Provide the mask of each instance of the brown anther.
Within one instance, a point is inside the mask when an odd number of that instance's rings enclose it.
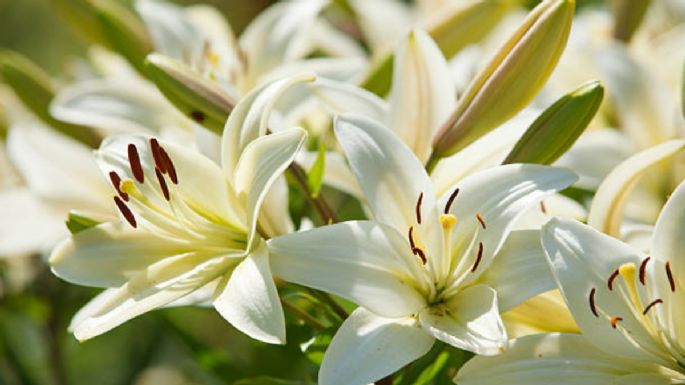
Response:
[[[485,222],[483,218],[480,213],[478,213],[475,215],[477,220],[478,220],[481,225],[484,231],[487,227]]]
[[[119,176],[115,171],[111,171],[109,174],[110,180],[119,196],[125,201],[129,201],[129,197],[127,193],[122,192],[120,189],[121,178]]]
[[[646,285],[646,268],[647,264],[651,258],[652,257],[647,257],[641,262],[639,270],[639,281],[643,284],[641,285]]]
[[[478,249],[476,259],[472,267],[471,272],[472,273],[474,273],[477,269],[481,261],[483,254],[483,249],[484,247],[482,242],[479,242],[478,247]]]
[[[455,199],[458,195],[460,190],[459,188],[456,188],[449,197],[445,206],[444,211],[445,214],[448,214],[451,208],[451,206]]]
[[[169,202],[170,198],[168,187],[160,169],[159,168],[155,168],[155,173],[157,177],[159,184],[165,199]]]
[[[133,143],[128,145],[128,157],[131,170],[135,179],[140,183],[144,183],[144,174],[137,148]]]
[[[668,280],[670,285],[670,288],[672,292],[675,292],[676,288],[675,281],[670,267],[670,263],[668,260],[665,264],[665,268],[667,275]]]
[[[662,304],[664,300],[660,299],[655,299],[657,300],[652,301],[644,310],[642,314],[645,315],[648,313],[651,308],[658,304]]]
[[[133,214],[128,207],[118,196],[114,196],[114,200],[119,210],[124,217],[127,221],[133,228],[137,228],[137,224],[135,218]]]
[[[540,209],[543,214],[547,214],[547,209],[544,203],[544,201],[540,201],[539,206],[540,204]]]
[[[616,269],[611,275],[608,280],[608,288],[609,290],[613,290],[613,282],[615,278],[619,275],[619,269]]]
[[[421,261],[424,266],[427,262],[427,258],[423,250],[419,248],[413,248],[412,251],[414,255],[418,256],[421,260]]]
[[[596,288],[592,288],[589,295],[589,301],[590,307],[592,312],[595,317],[599,317],[599,315],[596,308],[595,297],[596,292]]]
[[[618,322],[623,320],[623,318],[622,317],[614,316],[615,317],[611,317],[610,321],[612,328],[616,329],[617,325]]]
[[[423,197],[423,193],[422,191],[419,195],[418,200],[417,200],[415,209],[417,222],[419,224],[421,224],[421,205]]]
[[[164,165],[164,171],[169,175],[170,179],[174,184],[178,184],[178,180],[176,170],[172,161],[170,157],[164,148],[160,145],[160,154],[162,161]]]
[[[158,169],[159,168],[162,173],[165,173],[164,164],[164,162],[161,156],[160,151],[160,147],[159,143],[156,138],[150,138],[149,142],[151,151],[155,165]]]
[[[413,226],[410,226],[408,232],[408,240],[409,238],[410,246],[412,251],[416,248],[415,243],[413,237]]]

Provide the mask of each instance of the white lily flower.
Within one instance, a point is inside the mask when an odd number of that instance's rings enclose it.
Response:
[[[365,384],[383,377],[426,353],[436,338],[454,346],[483,354],[494,354],[506,347],[507,336],[499,314],[531,296],[553,288],[539,247],[537,230],[509,233],[516,218],[545,195],[566,187],[576,179],[566,170],[534,165],[512,165],[495,168],[467,177],[446,193],[438,195],[421,163],[393,132],[373,121],[357,115],[337,118],[335,125],[336,134],[373,215],[373,220],[346,222],[273,238],[268,242],[274,274],[286,280],[334,293],[358,303],[360,307],[347,319],[334,338],[324,359],[319,377],[320,384]],[[523,280],[529,283],[524,290],[506,288]]]
[[[685,382],[685,329],[682,322],[685,310],[685,268],[681,257],[684,244],[682,230],[685,219],[685,182],[676,190],[663,208],[653,232],[649,254],[578,222],[560,219],[551,221],[543,230],[542,242],[555,277],[569,307],[584,336],[552,335],[523,338],[514,342],[511,350],[496,358],[477,358],[466,365],[456,379],[461,384],[482,385],[500,383],[496,380],[506,372],[507,383],[532,385],[549,383],[553,375],[564,384],[676,384]]]
[[[140,135],[107,137],[96,154],[101,170],[113,184],[115,203],[124,222],[107,222],[73,235],[54,250],[50,260],[54,272],[63,279],[79,284],[109,288],[78,313],[70,327],[79,340],[89,339],[107,331],[130,319],[153,309],[186,300],[190,296],[210,292],[212,304],[222,316],[238,329],[252,337],[270,343],[285,343],[285,327],[281,306],[269,266],[269,258],[261,235],[270,230],[269,217],[260,214],[267,192],[294,157],[306,136],[304,130],[295,128],[264,136],[272,104],[287,89],[300,82],[313,80],[310,74],[271,83],[255,91],[239,103],[227,123],[223,138],[222,166],[194,151],[175,144]],[[193,297],[192,302],[210,299]]]

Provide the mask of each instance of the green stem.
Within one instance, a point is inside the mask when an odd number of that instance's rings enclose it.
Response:
[[[323,302],[329,305],[333,311],[341,320],[345,320],[348,316],[347,311],[328,293],[309,288],[306,288],[309,292]]]
[[[303,321],[317,330],[322,331],[326,329],[325,325],[309,314],[284,299],[280,299],[283,306],[295,314]]]
[[[302,166],[295,162],[293,162],[288,168],[289,173],[297,183],[304,193],[311,205],[316,210],[324,224],[330,224],[338,221],[329,205],[321,193],[320,193],[315,197],[309,187],[307,180],[306,173]]]
[[[432,153],[425,167],[428,174],[431,174],[434,169],[441,158],[436,156],[435,157],[435,153]]]

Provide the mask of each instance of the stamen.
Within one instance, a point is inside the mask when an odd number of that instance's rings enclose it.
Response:
[[[140,183],[144,183],[144,174],[139,155],[137,149],[135,145],[131,143],[128,146],[128,157],[131,170],[136,180]]]
[[[165,173],[164,164],[163,160],[160,153],[160,147],[158,142],[156,138],[150,138],[149,145],[150,143],[150,148],[153,158],[156,167],[159,168],[162,173]]]
[[[643,314],[644,315],[646,315],[652,307],[653,307],[658,304],[662,304],[663,302],[663,300],[661,299],[657,299],[652,302],[644,309]]]
[[[165,199],[169,202],[170,198],[168,187],[164,178],[159,168],[155,168],[155,172],[161,189]]]
[[[133,228],[137,228],[137,224],[135,218],[133,214],[125,203],[117,196],[115,196],[114,199],[116,205],[121,213],[127,221]]]
[[[415,209],[417,222],[419,224],[421,224],[421,205],[423,197],[423,193],[422,191],[419,195],[416,205]]]
[[[639,279],[642,284],[642,285],[646,285],[646,268],[647,264],[651,258],[652,257],[647,257],[641,262],[639,270]]]
[[[471,270],[471,273],[474,273],[477,269],[481,261],[483,253],[483,243],[479,241],[477,256],[473,266]]]
[[[595,300],[596,288],[592,288],[589,295],[589,302],[591,310],[594,316],[598,318],[600,316],[599,315],[596,308]]]
[[[444,213],[447,214],[448,214],[451,208],[451,206],[455,199],[458,195],[460,190],[459,188],[456,188],[449,197],[447,201],[446,205],[444,209]]]
[[[615,317],[611,317],[610,321],[612,328],[616,329],[617,325],[618,322],[623,320],[623,318],[622,317],[614,316]]]
[[[409,227],[408,236],[410,244],[410,247],[412,251],[415,249],[416,249],[415,243],[413,237],[413,226],[411,226]]]
[[[547,214],[547,210],[545,205],[544,202],[545,201],[540,201],[539,206],[540,204],[540,209],[543,214]]]
[[[483,218],[480,213],[478,213],[475,215],[477,219],[480,223],[484,231],[487,227],[485,222]]]
[[[413,248],[412,251],[414,255],[418,256],[421,260],[421,261],[424,266],[427,262],[427,258],[423,250],[419,248]]]
[[[438,217],[444,230],[448,230],[452,229],[457,222],[457,218],[454,215],[450,214],[442,214]]]
[[[121,191],[120,187],[121,179],[118,174],[114,171],[111,171],[109,174],[110,180],[118,194],[124,201],[128,201],[129,197],[127,193]]]
[[[613,282],[615,278],[619,275],[619,269],[616,269],[611,275],[608,280],[608,288],[609,290],[613,290]]]
[[[169,176],[171,180],[174,184],[178,184],[178,180],[176,170],[172,161],[170,157],[163,147],[160,145],[160,155],[163,161],[165,171]]]
[[[670,262],[668,260],[665,264],[665,267],[670,286],[672,292],[675,292],[676,289],[675,282],[670,266]]]

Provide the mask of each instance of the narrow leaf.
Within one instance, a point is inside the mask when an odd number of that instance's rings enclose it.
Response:
[[[307,179],[310,190],[313,198],[317,198],[321,188],[323,181],[324,174],[325,168],[325,158],[326,148],[322,141],[319,146],[317,157],[314,163],[308,172]]]

